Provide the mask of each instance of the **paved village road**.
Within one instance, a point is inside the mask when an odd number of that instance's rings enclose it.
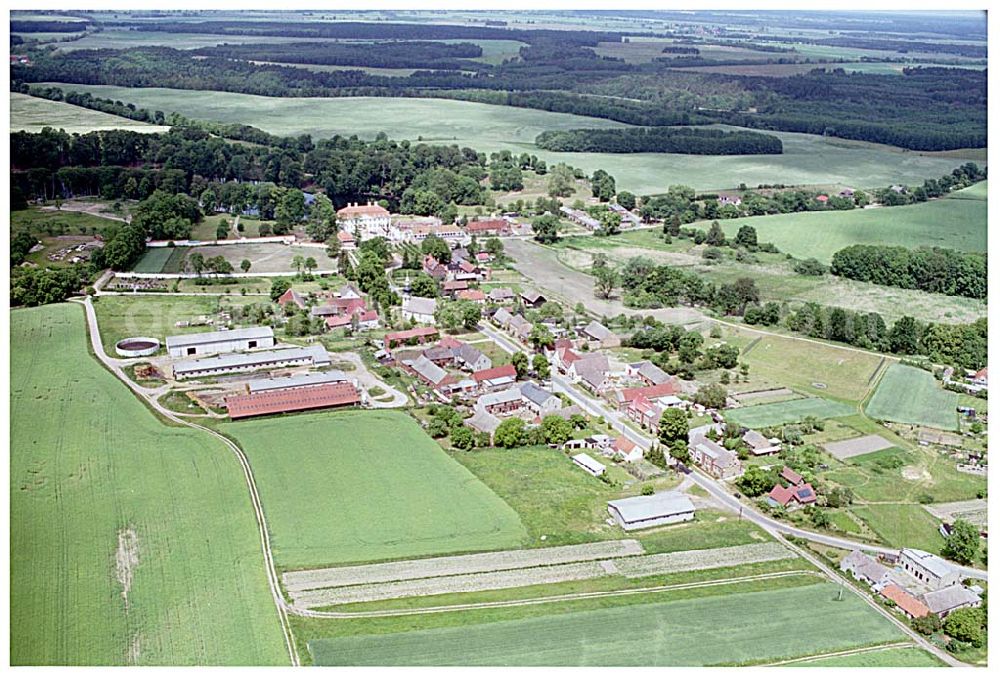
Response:
[[[802,529],[777,521],[740,502],[733,494],[731,489],[704,474],[697,468],[687,473],[690,478],[728,508],[768,530],[826,545],[851,550],[856,549],[887,554],[897,553],[899,549],[872,545]],[[571,382],[563,376],[553,373],[551,377],[554,391],[565,393],[573,402],[592,415],[602,417],[629,439],[645,449],[649,449],[654,439],[638,432],[624,422],[623,417],[600,400],[584,394],[572,386]],[[526,347],[519,345],[511,338],[482,322],[478,328],[509,353],[519,351],[529,352]],[[979,569],[952,564],[965,577],[988,581],[988,572]]]

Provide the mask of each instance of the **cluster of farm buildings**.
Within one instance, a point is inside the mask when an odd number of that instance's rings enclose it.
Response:
[[[947,561],[936,555],[918,549],[903,549],[896,555],[883,555],[878,559],[856,549],[840,561],[840,569],[865,585],[909,618],[921,618],[933,614],[943,619],[958,609],[981,606],[983,589],[977,585],[967,586],[963,584],[961,573]]]
[[[370,202],[364,205],[353,203],[337,211],[339,229],[338,236],[342,249],[349,251],[355,248],[361,241],[381,237],[392,243],[419,244],[429,237],[435,236],[447,242],[453,247],[468,245],[473,237],[498,237],[530,233],[530,227],[518,223],[510,217],[492,217],[476,219],[463,226],[443,224],[437,217],[395,217],[381,205]]]

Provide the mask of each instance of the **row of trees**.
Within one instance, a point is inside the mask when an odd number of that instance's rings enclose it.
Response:
[[[856,280],[889,286],[972,298],[985,299],[987,294],[987,263],[985,254],[960,252],[952,249],[921,247],[916,249],[894,246],[857,244],[841,249],[833,255],[830,269],[833,274]]]
[[[254,61],[387,68],[408,68],[438,70],[456,70],[477,71],[489,65],[471,60],[482,56],[482,49],[479,45],[468,42],[453,43],[422,41],[379,42],[367,43],[341,43],[323,42],[228,44],[200,48],[192,51],[195,55]]]
[[[542,132],[535,139],[536,145],[545,150],[563,152],[645,153],[651,152],[706,155],[734,155],[781,154],[783,149],[781,140],[776,136],[754,132],[744,131],[729,132],[713,129],[658,127],[644,128],[555,130]]]

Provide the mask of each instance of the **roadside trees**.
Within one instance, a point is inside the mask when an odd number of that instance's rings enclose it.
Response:
[[[664,411],[660,420],[658,438],[663,445],[669,447],[676,441],[681,441],[687,444],[689,429],[688,421],[686,413],[679,409],[669,408]]]

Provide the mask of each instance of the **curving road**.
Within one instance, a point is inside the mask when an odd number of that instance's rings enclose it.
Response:
[[[142,400],[159,414],[177,424],[199,430],[213,436],[220,441],[235,455],[243,470],[258,526],[268,583],[278,614],[290,660],[294,667],[301,664],[287,614],[287,606],[282,596],[271,550],[267,525],[259,495],[249,462],[241,448],[225,436],[209,428],[178,417],[175,413],[159,404],[157,390],[144,388],[133,381],[123,371],[121,361],[108,356],[101,341],[99,327],[91,299],[87,297],[82,303],[84,307],[93,351],[98,360]]]
[[[688,472],[690,478],[728,508],[769,531],[780,533],[786,536],[801,538],[817,543],[848,550],[859,549],[870,552],[889,554],[897,554],[900,549],[874,545],[810,531],[786,524],[757,511],[754,507],[744,504],[732,494],[732,490],[697,469]],[[553,371],[551,378],[554,390],[566,394],[573,402],[592,415],[602,417],[620,431],[624,436],[645,449],[649,449],[653,440],[625,423],[624,417],[600,400],[584,394],[572,386],[571,381]],[[480,323],[479,330],[491,338],[509,354],[518,351],[531,352],[526,348],[485,323]],[[980,569],[952,564],[965,577],[988,581],[988,573]]]

